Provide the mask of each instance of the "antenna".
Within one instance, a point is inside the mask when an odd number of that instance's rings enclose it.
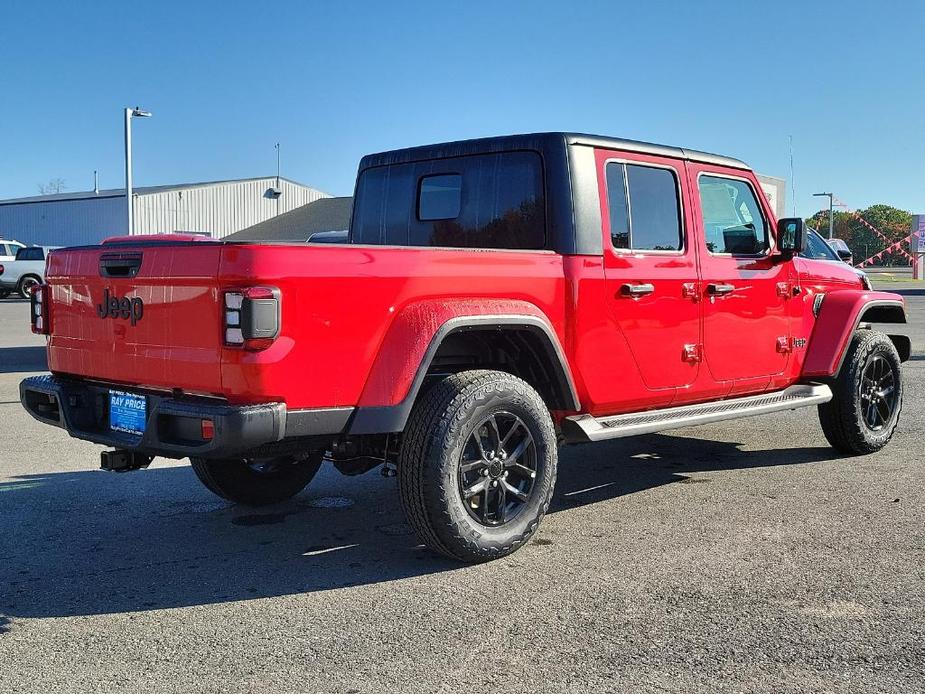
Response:
[[[792,204],[791,202],[793,216],[796,217],[796,202],[795,189],[794,168],[793,145],[793,136],[789,134],[789,145],[790,167],[791,193]]]
[[[93,174],[94,178],[94,194],[97,195],[99,194],[98,175],[98,171],[94,170]]]

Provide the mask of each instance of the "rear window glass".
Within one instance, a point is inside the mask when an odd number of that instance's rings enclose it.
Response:
[[[42,248],[20,248],[16,255],[16,260],[44,260],[44,252]]]
[[[456,174],[442,175],[428,176],[421,179],[418,207],[418,218],[423,221],[454,219],[458,217],[461,209],[461,176]]]
[[[520,249],[542,249],[546,243],[544,190],[541,159],[536,152],[506,152],[376,167],[362,171],[358,182],[355,211],[351,233],[353,243],[379,245]]]

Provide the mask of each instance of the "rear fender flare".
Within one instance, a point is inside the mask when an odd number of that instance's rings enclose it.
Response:
[[[420,302],[408,307],[396,318],[382,342],[350,424],[349,433],[354,434],[397,432],[403,429],[434,357],[446,337],[456,332],[478,330],[525,330],[540,335],[546,356],[551,362],[566,409],[575,411],[579,410],[579,401],[567,359],[554,329],[543,312],[533,304],[523,301],[443,300],[431,302]]]
[[[852,336],[861,324],[867,322],[890,323],[907,323],[903,298],[899,295],[887,292],[843,290],[826,293],[821,302],[818,315],[813,328],[802,372],[803,378],[833,377],[840,369]],[[911,347],[909,338],[903,335],[889,335],[902,359],[908,359]]]

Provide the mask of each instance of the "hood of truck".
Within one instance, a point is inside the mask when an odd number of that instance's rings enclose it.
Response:
[[[186,392],[210,395],[221,393],[222,316],[217,278],[221,259],[221,243],[178,243],[168,244],[107,245],[58,251],[49,255],[46,280],[50,290],[51,333],[48,352],[49,367],[52,372],[157,389],[171,389],[181,382]]]

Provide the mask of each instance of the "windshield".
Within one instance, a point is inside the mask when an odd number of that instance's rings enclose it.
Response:
[[[805,249],[801,255],[806,258],[842,261],[823,238],[820,234],[808,227],[807,229]]]

